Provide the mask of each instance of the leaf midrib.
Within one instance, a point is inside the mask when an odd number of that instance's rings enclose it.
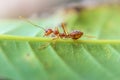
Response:
[[[38,42],[64,42],[68,43],[66,42],[71,43],[101,43],[99,44],[106,43],[110,43],[110,44],[114,43],[112,44],[116,43],[120,43],[120,40],[84,40],[78,39],[79,40],[66,39],[59,39],[53,40],[53,38],[48,38],[44,37],[46,38],[42,37],[34,37],[20,36],[6,35],[0,35],[0,40],[10,40],[21,41],[25,41]]]

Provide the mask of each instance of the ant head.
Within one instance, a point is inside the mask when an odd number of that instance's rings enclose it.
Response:
[[[45,35],[43,36],[47,36],[51,34],[52,32],[53,34],[53,30],[52,29],[49,29],[45,30]]]
[[[83,34],[84,33],[78,30],[75,30],[70,33],[70,37],[75,40],[80,38]]]

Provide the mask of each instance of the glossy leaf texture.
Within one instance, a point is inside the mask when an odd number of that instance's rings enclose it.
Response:
[[[73,13],[69,15],[65,16],[66,17],[67,27],[69,32],[75,29],[83,31],[86,36],[86,34],[88,35],[95,36],[95,38],[87,38],[84,36],[80,39],[76,41],[74,41],[70,39],[62,39],[64,40],[59,39],[55,41],[50,38],[48,38],[42,37],[44,31],[29,24],[23,21],[16,20],[5,21],[1,20],[0,23],[0,75],[0,79],[21,80],[119,80],[120,78],[120,68],[119,70],[120,64],[120,35],[119,31],[120,29],[120,25],[119,20],[120,22],[120,15],[119,6],[112,6],[114,7],[106,6],[101,6],[103,7],[98,7],[94,9],[86,9],[82,11],[79,13]],[[37,21],[33,21],[42,26],[46,26],[44,28],[56,26],[59,23],[61,23],[61,20],[54,18],[56,19],[51,19],[42,21],[40,20],[42,22]]]

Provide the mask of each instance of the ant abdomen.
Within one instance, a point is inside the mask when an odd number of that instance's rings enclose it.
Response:
[[[83,34],[84,33],[78,30],[74,30],[69,34],[69,38],[70,37],[75,40],[80,38]]]

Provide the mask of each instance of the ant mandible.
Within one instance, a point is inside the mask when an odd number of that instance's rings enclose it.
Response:
[[[74,40],[76,40],[82,37],[83,36],[83,32],[82,32],[78,30],[74,30],[71,32],[69,34],[65,28],[65,24],[63,23],[62,22],[61,26],[63,30],[63,33],[60,33],[58,29],[58,27],[54,27],[56,28],[54,30],[49,28],[50,29],[45,29],[42,27],[40,27],[40,26],[33,23],[22,16],[19,17],[23,19],[26,21],[31,24],[44,30],[45,32],[44,36],[48,36],[52,34],[53,34],[57,37],[53,39],[62,38],[70,38]]]

